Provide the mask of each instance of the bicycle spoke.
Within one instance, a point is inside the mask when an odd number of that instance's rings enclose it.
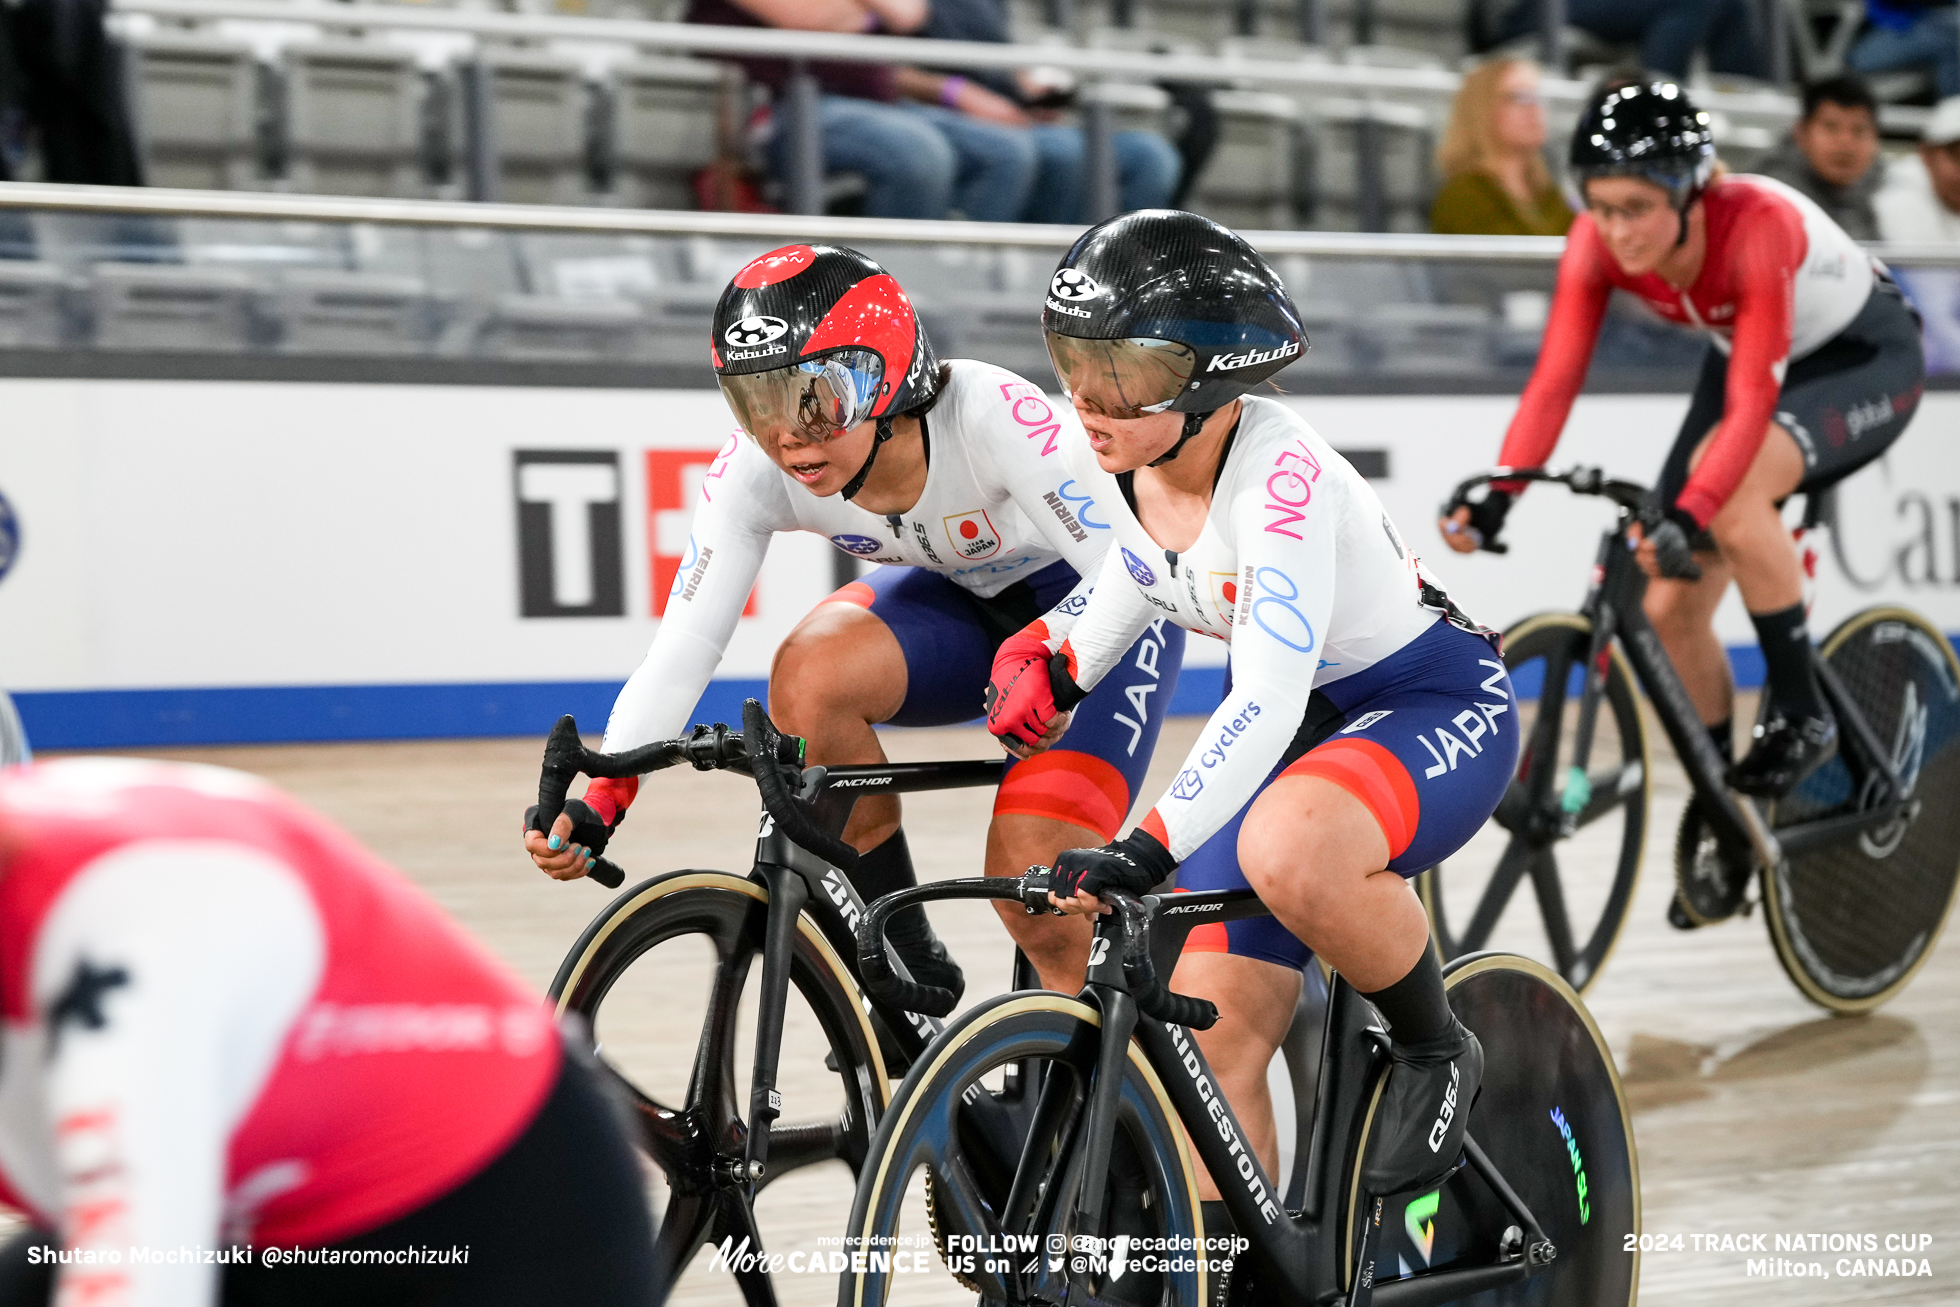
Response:
[[[1634,760],[1619,767],[1593,773],[1589,777],[1591,797],[1576,817],[1576,827],[1582,828],[1624,806],[1640,789],[1644,774],[1644,765],[1640,760]]]
[[[981,1237],[983,1247],[1002,1247],[1002,1230],[996,1215],[984,1198],[962,1150],[954,1145],[941,1151],[930,1161],[935,1207],[950,1212],[953,1228]],[[987,1290],[986,1297],[1012,1297],[1006,1291],[1008,1285],[998,1277],[977,1269],[972,1276]]]
[[[1064,1073],[1062,1066],[1051,1064],[1046,1069],[1034,1119],[1020,1156],[1013,1183],[1000,1215],[1004,1226],[1023,1231],[1031,1230],[1035,1204],[1043,1192],[1052,1196],[1056,1187],[1048,1182],[1053,1159],[1066,1155],[1067,1149],[1057,1147],[1058,1137],[1074,1134],[1075,1116],[1081,1100],[1073,1077]]]
[[[712,1195],[699,1192],[687,1192],[677,1187],[672,1190],[655,1239],[654,1254],[654,1284],[670,1287],[675,1283],[695,1253],[707,1239],[716,1213],[716,1201]]]
[[[681,1121],[681,1113],[658,1102],[608,1064],[601,1063],[613,1085],[629,1095],[635,1126],[641,1146],[665,1172],[671,1175],[684,1165],[685,1131]]]
[[[1554,955],[1555,969],[1570,979],[1576,953],[1555,857],[1550,848],[1537,851],[1530,864],[1531,875],[1548,939]]]
[[[1460,940],[1458,955],[1480,951],[1485,947],[1491,934],[1533,857],[1534,849],[1522,836],[1514,836],[1509,842],[1487,886],[1472,920]]]
[[[791,1125],[776,1124],[770,1129],[767,1169],[762,1185],[767,1185],[788,1172],[806,1166],[843,1157],[845,1150],[846,1124],[842,1119]]]
[[[724,949],[717,969],[687,1093],[686,1108],[698,1112],[719,1147],[730,1145],[739,1113],[735,1098],[734,1048],[738,1007],[751,957],[748,952]]]
[[[777,1307],[771,1276],[763,1267],[765,1263],[760,1255],[766,1251],[749,1202],[733,1194],[723,1198],[719,1206],[719,1228],[724,1237],[732,1240],[735,1248],[745,1244],[759,1256],[753,1259],[746,1258],[736,1264],[734,1273],[748,1307]]]

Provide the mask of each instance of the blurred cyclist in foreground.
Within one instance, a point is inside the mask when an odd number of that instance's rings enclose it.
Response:
[[[653,1302],[651,1224],[636,1160],[593,1070],[567,1055],[543,1003],[404,880],[324,821],[257,779],[222,769],[115,759],[77,759],[0,772],[0,1200],[26,1213],[31,1227],[0,1249],[0,1307],[57,1302],[122,1307],[355,1304],[475,1307]]]

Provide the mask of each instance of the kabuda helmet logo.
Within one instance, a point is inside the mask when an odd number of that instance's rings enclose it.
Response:
[[[1099,294],[1101,290],[1100,285],[1085,273],[1072,268],[1063,268],[1056,272],[1051,282],[1050,292],[1054,297],[1067,301],[1079,301],[1091,298]]]
[[[771,316],[753,315],[739,320],[730,326],[723,335],[729,345],[742,348],[758,346],[776,340],[788,331],[788,325],[784,320]]]

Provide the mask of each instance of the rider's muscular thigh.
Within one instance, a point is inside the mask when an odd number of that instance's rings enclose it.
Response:
[[[896,715],[903,705],[908,681],[906,665],[898,641],[880,618],[855,604],[821,603],[779,645],[772,664],[769,687],[770,711],[781,730],[806,739],[809,765],[879,764],[887,760],[873,726]],[[881,845],[899,827],[900,809],[897,795],[859,797],[844,832],[844,839],[862,851]]]
[[[1399,874],[1385,870],[1389,859],[1388,842],[1371,810],[1346,790],[1317,775],[1292,775],[1275,780],[1254,803],[1241,830],[1237,855],[1249,883],[1283,925],[1364,993],[1387,988],[1407,975],[1429,944],[1428,920],[1412,888]]]
[[[1028,915],[1018,902],[998,902],[994,905],[1011,937],[1035,967],[1044,988],[1070,994],[1078,993],[1084,981],[1091,936],[1091,921],[1085,916]],[[1059,852],[1073,848],[1098,847],[1107,841],[1099,832],[1057,819],[1021,813],[1005,813],[994,816],[987,837],[985,871],[988,876],[1020,876],[1031,866],[1052,866]]]

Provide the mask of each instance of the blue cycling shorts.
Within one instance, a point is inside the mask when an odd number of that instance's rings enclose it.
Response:
[[[1076,709],[1062,743],[1028,761],[1011,759],[996,796],[993,813],[1048,817],[1088,829],[1106,841],[1116,838],[1138,793],[1179,675],[1185,638],[1184,630],[1163,620],[1146,629],[1117,666]],[[888,565],[832,594],[828,600],[855,603],[880,617],[898,640],[908,670],[907,696],[890,725],[933,726],[967,723],[982,714],[995,653],[1006,638],[1046,613],[1075,587],[1079,575],[1066,563],[1056,562],[990,598],[977,597],[938,572]]]
[[[1516,768],[1520,745],[1514,695],[1501,658],[1489,640],[1441,620],[1381,663],[1316,691],[1299,733],[1260,791],[1284,775],[1313,775],[1342,787],[1368,807],[1386,835],[1391,855],[1387,868],[1409,878],[1440,862],[1468,842],[1496,809]],[[1186,952],[1227,952],[1293,968],[1304,966],[1311,951],[1272,916],[1195,927],[1186,940]],[[1250,803],[1179,867],[1177,890],[1191,892],[1249,887],[1237,859],[1239,833]]]

